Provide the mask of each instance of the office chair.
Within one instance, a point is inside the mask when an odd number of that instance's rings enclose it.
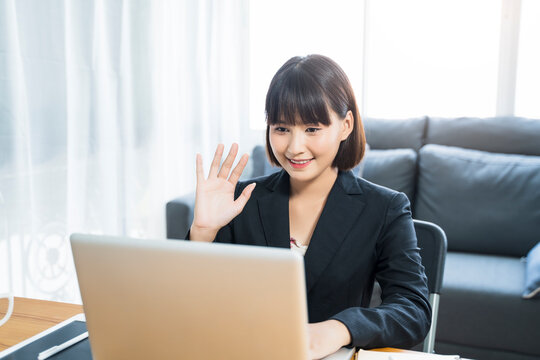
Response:
[[[429,293],[430,293],[429,300],[432,307],[432,320],[430,329],[423,343],[423,351],[429,353],[434,353],[435,337],[437,322],[439,304],[444,272],[447,247],[447,239],[443,230],[435,224],[429,222],[418,220],[413,220],[423,265],[427,276]]]

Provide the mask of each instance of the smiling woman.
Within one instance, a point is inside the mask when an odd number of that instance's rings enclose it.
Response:
[[[318,359],[336,351],[342,346],[373,347],[410,347],[422,341],[430,326],[431,309],[427,297],[427,282],[421,262],[408,199],[404,194],[375,185],[355,176],[350,170],[362,160],[365,148],[365,138],[354,95],[347,77],[338,64],[321,54],[290,58],[277,72],[269,86],[266,103],[267,123],[267,151],[272,163],[282,167],[281,172],[244,182],[238,181],[247,161],[247,155],[242,156],[236,167],[232,168],[239,147],[234,144],[222,165],[223,145],[218,146],[207,177],[202,172],[202,158],[197,155],[197,187],[193,223],[186,237],[191,240],[289,248],[304,254],[309,320],[308,330],[311,359]],[[383,304],[376,308],[368,308],[375,278],[382,286]]]

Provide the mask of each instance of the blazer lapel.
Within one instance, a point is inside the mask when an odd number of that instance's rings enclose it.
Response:
[[[290,248],[289,227],[289,213],[288,209],[289,189],[289,177],[283,169],[280,175],[274,179],[274,181],[266,185],[270,192],[266,195],[258,199],[258,203],[260,218],[263,228],[266,241],[268,246],[275,247]]]
[[[330,192],[327,200],[313,234],[307,251],[304,257],[306,273],[306,285],[308,293],[312,287],[313,287],[340,247],[351,227],[355,222],[365,206],[361,196],[357,196],[362,192],[353,174],[350,172],[340,172],[336,181]]]

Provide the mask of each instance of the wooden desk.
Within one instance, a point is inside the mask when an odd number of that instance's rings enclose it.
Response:
[[[65,303],[32,299],[15,297],[13,313],[9,320],[4,325],[0,327],[0,352],[51,327],[75,315],[83,312],[83,307],[80,305]],[[7,299],[0,299],[0,319],[4,315],[8,307],[8,303]]]
[[[75,315],[83,312],[83,307],[80,305],[58,302],[16,297],[14,303],[14,311],[7,323],[0,327],[0,352],[49,328]],[[7,299],[0,299],[0,319],[4,315],[8,307],[8,303]],[[383,348],[376,351],[399,352],[408,352],[410,351],[391,348]]]

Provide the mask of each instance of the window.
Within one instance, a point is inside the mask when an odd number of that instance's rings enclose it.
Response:
[[[363,11],[364,1],[335,0],[331,1],[317,0],[277,0],[273,1],[250,1],[250,128],[255,129],[265,129],[265,116],[264,109],[266,92],[273,76],[284,62],[293,56],[317,53],[328,56],[340,64],[347,74],[357,94],[357,100],[360,100],[362,80]]]
[[[407,1],[392,0],[369,1],[366,31],[365,100],[363,116],[389,118],[401,118],[425,115],[436,116],[493,116],[495,111],[501,2],[492,0],[470,1],[466,0],[452,1],[414,0]]]
[[[520,36],[519,40],[515,108],[515,115],[520,116],[540,119],[540,18],[540,1],[536,0],[522,0]]]
[[[540,49],[540,0],[466,0],[444,1],[422,0],[338,0],[334,1],[279,0],[271,2],[250,1],[250,128],[264,129],[264,102],[267,89],[274,72],[291,56],[320,53],[330,56],[342,66],[350,78],[364,117],[401,118],[427,115],[449,117],[467,116],[486,117],[511,114],[527,117],[540,118]],[[518,48],[518,56],[501,56]]]

